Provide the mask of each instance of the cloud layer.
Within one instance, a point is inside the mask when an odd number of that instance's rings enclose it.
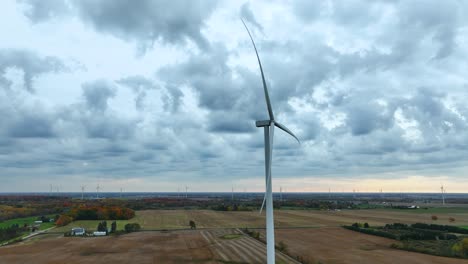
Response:
[[[276,118],[296,133],[303,143],[299,146],[282,131],[275,132],[274,174],[284,178],[319,177],[360,179],[367,177],[383,177],[390,172],[401,176],[414,174],[430,177],[463,177],[468,156],[467,115],[467,19],[468,5],[458,1],[373,1],[320,1],[265,2],[161,1],[30,1],[6,2],[4,20],[16,21],[18,29],[9,42],[0,45],[0,115],[4,117],[0,125],[0,177],[67,177],[80,181],[99,178],[173,181],[175,186],[185,181],[208,180],[220,185],[224,182],[258,177],[260,181],[263,173],[263,135],[253,122],[268,117],[255,55],[239,18],[243,17],[253,32],[264,67]]]

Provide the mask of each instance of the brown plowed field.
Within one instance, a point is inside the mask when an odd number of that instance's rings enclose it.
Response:
[[[299,229],[281,229],[275,231],[276,237],[276,242],[283,241],[288,247],[290,256],[302,256],[306,263],[345,264],[353,264],[357,263],[362,264],[429,264],[467,264],[468,260],[464,260],[452,258],[440,257],[394,249],[389,246],[396,241],[389,239],[360,233],[348,230],[338,227],[329,227],[325,228]]]
[[[217,263],[213,257],[213,253],[199,232],[173,232],[169,233],[153,232],[140,232],[114,237],[79,238],[47,235],[49,236],[30,243],[7,246],[0,248],[0,263],[10,264],[17,263],[103,263]]]
[[[234,229],[157,232],[140,232],[114,237],[107,237],[85,238],[48,235],[35,240],[20,244],[12,245],[0,248],[0,263],[10,264],[21,263],[46,263],[50,264],[57,263],[136,263],[140,264],[153,263],[265,263],[266,250],[265,245],[249,237]],[[295,263],[281,254],[277,254],[278,263]],[[239,238],[225,239],[221,237],[228,234],[239,234]]]
[[[205,230],[201,231],[202,235],[210,245],[210,247],[216,255],[216,259],[220,259],[224,261],[231,261],[243,263],[266,263],[266,246],[262,243],[250,237],[243,235],[235,239],[223,239],[222,236],[229,234],[242,234],[239,230],[233,229],[220,229],[216,230]],[[282,263],[295,263],[295,261],[291,261],[289,258],[277,253],[276,258],[277,262]]]
[[[257,212],[221,212],[206,210],[147,210],[137,212],[136,217],[128,221],[119,222],[121,228],[125,222],[138,222],[145,230],[187,228],[189,220],[194,220],[199,228],[216,228],[193,231],[147,232],[134,233],[115,237],[83,238],[71,238],[56,234],[42,235],[19,244],[0,248],[0,264],[5,263],[228,263],[265,263],[265,246],[252,238],[243,236],[232,239],[222,239],[223,235],[240,233],[236,228],[251,227],[265,227],[265,217]],[[468,212],[460,211],[437,213],[439,220],[431,221],[431,214],[426,211],[371,210],[320,211],[315,210],[275,210],[276,242],[285,241],[292,256],[302,256],[311,263],[370,263],[468,263],[463,260],[439,257],[391,249],[392,240],[350,231],[337,226],[357,222],[367,222],[371,225],[382,225],[395,222],[406,223],[420,222],[459,225],[468,225]],[[67,231],[76,226],[83,226],[89,229],[96,228],[98,221],[76,221],[69,225],[51,231]],[[285,263],[292,261],[278,253],[277,259]],[[453,223],[448,223],[449,216],[457,220]]]
[[[417,212],[393,210],[353,210],[331,211],[305,210],[275,210],[275,226],[279,228],[282,227],[312,227],[339,226],[345,224],[349,225],[355,222],[367,222],[371,225],[383,225],[396,222],[403,223],[413,223],[418,222],[457,225],[468,225],[468,213],[443,213],[435,214],[440,218],[436,221],[431,221],[431,213],[425,213],[422,210]],[[190,220],[196,221],[197,227],[210,228],[242,228],[247,227],[252,228],[265,227],[265,214],[259,214],[258,211],[242,212],[224,212],[208,210],[145,210],[136,212],[136,217],[128,221],[118,221],[118,227],[123,230],[123,225],[129,222],[136,222],[140,224],[142,228],[146,230],[161,229],[173,229],[188,228],[188,224]],[[90,229],[95,229],[100,221],[78,221],[66,226],[54,230],[62,232],[69,231],[72,227],[81,226]],[[449,221],[449,217],[454,217],[456,221],[452,223]]]

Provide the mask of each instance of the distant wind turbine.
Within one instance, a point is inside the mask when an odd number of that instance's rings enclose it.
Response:
[[[188,188],[189,187],[185,186],[185,197],[187,200],[188,196]]]
[[[241,19],[251,40],[258,62],[262,80],[265,98],[269,115],[269,120],[256,121],[256,127],[263,127],[264,129],[265,155],[266,191],[262,205],[261,212],[265,203],[266,203],[266,221],[267,229],[266,227],[267,249],[267,264],[275,264],[275,250],[274,227],[273,201],[271,172],[272,154],[273,144],[274,128],[275,126],[289,134],[299,142],[299,139],[286,127],[275,121],[273,112],[263,71],[262,66],[257,49],[251,34],[245,22]]]
[[[280,201],[283,202],[282,192],[282,188],[280,185]]]
[[[80,186],[82,195],[81,196],[82,201],[84,198],[84,192],[86,185],[82,185]]]
[[[100,188],[99,183],[96,188],[96,199],[99,199],[99,191],[101,187]]]
[[[442,200],[442,204],[445,205],[445,189],[443,185],[441,185],[440,190],[441,188]]]

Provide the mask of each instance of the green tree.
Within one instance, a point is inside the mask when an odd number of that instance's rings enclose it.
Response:
[[[115,233],[116,231],[117,226],[116,221],[113,221],[111,225],[111,233]]]
[[[192,220],[190,220],[189,223],[191,229],[196,229],[196,223]]]
[[[107,222],[105,221],[100,222],[98,224],[97,231],[102,232],[107,232]]]

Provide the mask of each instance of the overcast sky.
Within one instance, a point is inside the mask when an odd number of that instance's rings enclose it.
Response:
[[[79,186],[85,184],[90,192],[99,182],[105,191],[176,191],[187,185],[191,191],[229,191],[233,185],[236,191],[261,191],[264,187],[263,129],[255,128],[255,120],[267,119],[267,111],[254,51],[240,19],[244,19],[252,31],[262,60],[276,119],[296,133],[303,144],[298,144],[283,131],[276,130],[273,167],[274,190],[281,186],[288,191],[379,191],[414,191],[437,192],[443,183],[449,192],[466,192],[468,187],[468,5],[466,1],[243,1],[68,0],[13,1],[0,2],[0,192],[17,191],[48,191],[50,183],[62,187],[62,191],[79,191]]]

